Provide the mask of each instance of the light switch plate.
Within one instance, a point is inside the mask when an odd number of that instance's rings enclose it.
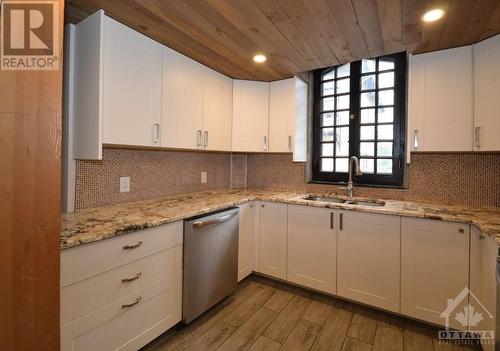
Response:
[[[120,177],[120,192],[130,192],[130,177]]]
[[[207,183],[207,173],[206,171],[202,171],[201,174],[201,183],[203,184]]]

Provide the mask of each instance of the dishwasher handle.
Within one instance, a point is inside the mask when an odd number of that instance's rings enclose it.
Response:
[[[234,217],[237,213],[238,212],[234,212],[227,215],[222,216],[218,218],[213,219],[204,221],[196,221],[192,223],[193,228],[200,228],[205,227],[209,225],[221,223],[225,222],[229,220]]]

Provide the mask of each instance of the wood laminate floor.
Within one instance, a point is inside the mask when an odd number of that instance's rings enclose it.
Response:
[[[269,351],[281,350],[290,351],[300,350],[357,351],[427,351],[459,351],[480,350],[479,346],[466,346],[451,344],[441,344],[438,339],[437,328],[377,310],[352,303],[258,276],[252,275],[241,282],[234,293],[190,324],[167,332],[142,349],[146,351],[216,350],[225,351],[247,350],[256,351],[262,350]]]

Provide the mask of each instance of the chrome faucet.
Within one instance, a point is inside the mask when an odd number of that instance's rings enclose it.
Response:
[[[352,198],[354,189],[353,184],[352,164],[354,161],[355,169],[355,176],[359,176],[363,174],[362,173],[360,169],[359,162],[358,158],[355,156],[351,156],[349,160],[349,172],[348,170],[349,179],[346,190],[347,190],[347,194],[348,198]]]

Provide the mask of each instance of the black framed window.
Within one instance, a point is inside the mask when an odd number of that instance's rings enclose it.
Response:
[[[405,148],[406,94],[406,53],[401,53],[368,59],[315,71],[314,76],[315,91],[313,157],[313,181],[335,183],[342,183],[348,181],[348,158],[353,155],[359,158],[362,175],[355,178],[355,183],[369,185],[399,187],[403,185]]]

